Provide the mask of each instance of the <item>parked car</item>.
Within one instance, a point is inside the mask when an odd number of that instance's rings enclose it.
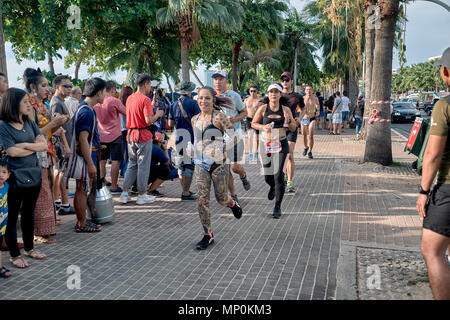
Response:
[[[414,121],[416,117],[420,117],[421,115],[420,111],[418,111],[412,103],[408,102],[395,102],[397,103],[393,103],[393,111],[391,115],[391,119],[392,123],[397,122],[405,121],[408,122],[414,122]]]
[[[433,109],[436,102],[440,100],[438,98],[434,98],[432,102],[430,103],[425,103],[424,106],[424,111],[429,117],[431,114]]]

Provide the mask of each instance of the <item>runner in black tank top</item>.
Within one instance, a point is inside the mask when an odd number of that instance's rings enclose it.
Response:
[[[281,215],[281,205],[285,190],[283,167],[284,163],[289,152],[289,147],[287,137],[287,130],[293,131],[297,128],[290,109],[280,104],[281,92],[281,87],[277,84],[271,84],[268,89],[269,103],[260,107],[253,118],[252,127],[261,131],[260,154],[260,158],[262,165],[262,170],[266,182],[270,187],[268,198],[270,200],[276,199],[273,213],[273,217],[278,219]],[[258,123],[262,120],[262,124]]]

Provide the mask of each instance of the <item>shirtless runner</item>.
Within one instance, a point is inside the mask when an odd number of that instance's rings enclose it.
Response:
[[[257,110],[258,105],[260,105],[260,100],[257,95],[258,93],[258,88],[255,86],[251,86],[249,90],[250,96],[244,101],[244,105],[246,106],[248,114],[246,119],[248,140],[248,144],[249,152],[248,161],[256,161],[258,156],[259,130],[253,129],[251,125],[252,120]]]
[[[308,158],[313,159],[312,152],[313,147],[314,143],[314,136],[316,117],[318,117],[318,111],[320,107],[319,100],[314,96],[314,92],[312,86],[306,86],[305,90],[306,94],[304,97],[305,106],[305,110],[302,117],[301,122],[301,130],[303,138],[304,147],[303,156],[308,155]]]

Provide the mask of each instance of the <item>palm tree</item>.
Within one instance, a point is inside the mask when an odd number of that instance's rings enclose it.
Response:
[[[0,1],[0,72],[4,73],[6,75],[6,79],[8,79],[7,72],[7,64],[5,46],[4,36],[3,29],[3,24],[2,5],[2,1]]]
[[[241,51],[241,55],[244,60],[242,63],[242,69],[253,69],[255,76],[255,83],[260,86],[259,71],[260,64],[264,64],[266,66],[271,69],[279,69],[281,66],[281,62],[274,57],[279,57],[285,52],[275,49],[262,50],[250,51],[245,48]]]
[[[376,30],[374,55],[372,75],[371,91],[370,100],[379,100],[386,101],[390,100],[391,92],[392,68],[392,60],[395,34],[399,9],[399,0],[379,0],[378,3],[381,9],[381,28]],[[383,165],[388,165],[392,163],[392,157],[391,134],[390,122],[376,122],[367,127],[367,136],[364,161],[379,163]],[[386,119],[390,119],[390,103],[373,106],[369,106],[369,113],[373,109],[377,108],[380,112],[380,117]]]
[[[164,73],[169,75],[174,79],[178,79],[178,72],[180,63],[179,54],[180,50],[179,43],[176,38],[170,36],[170,30],[162,29],[156,29],[149,22],[135,20],[113,28],[110,33],[106,38],[111,49],[116,51],[106,62],[104,69],[107,73],[112,73],[119,68],[128,68],[129,72],[127,79],[127,83],[132,83],[135,74],[146,72],[154,79],[157,72],[160,76]]]
[[[174,24],[178,27],[181,50],[182,80],[186,82],[190,80],[189,72],[190,68],[189,59],[189,51],[193,44],[201,39],[200,28],[219,28],[223,31],[239,30],[242,25],[242,8],[238,0],[167,0],[165,7],[161,8],[157,11],[157,22],[159,26],[169,26]]]
[[[247,44],[249,38],[252,38],[253,44],[268,49],[277,46],[279,41],[279,36],[283,30],[283,14],[288,12],[288,6],[285,0],[239,0],[244,10],[245,14],[242,31],[234,32],[231,37],[233,42],[232,47],[232,76],[233,90],[237,91],[238,83],[238,68],[240,53],[243,46]]]

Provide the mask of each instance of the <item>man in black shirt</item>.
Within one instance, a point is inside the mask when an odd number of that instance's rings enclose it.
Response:
[[[317,128],[322,129],[322,130],[326,129],[325,124],[325,116],[324,103],[324,98],[322,97],[320,92],[316,92],[316,95],[319,101],[320,108],[319,121],[317,121]]]
[[[284,72],[280,78],[283,89],[282,95],[288,99],[288,107],[290,108],[293,115],[296,119],[297,125],[302,117],[299,117],[299,112],[304,112],[304,108],[305,106],[303,98],[300,94],[295,92],[292,90],[293,80],[292,74],[289,72]],[[292,182],[294,174],[295,168],[294,155],[295,145],[297,140],[298,132],[298,127],[294,132],[288,131],[287,138],[289,146],[289,154],[286,160],[287,182],[286,193],[295,193],[295,189]]]

